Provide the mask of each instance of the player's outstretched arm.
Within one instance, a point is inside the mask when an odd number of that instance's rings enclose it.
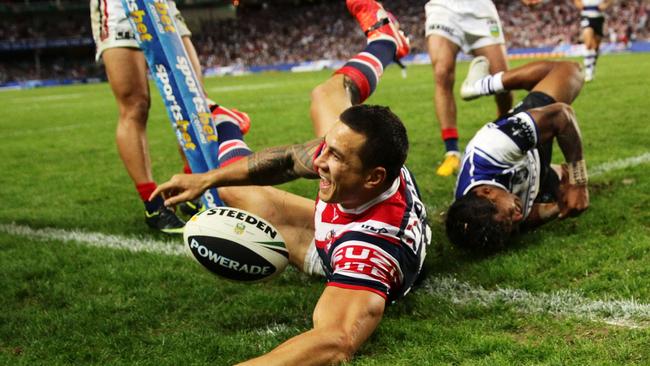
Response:
[[[258,185],[274,185],[284,183],[301,177],[308,178],[318,178],[318,174],[313,167],[313,157],[322,141],[322,137],[303,144],[270,148],[260,151],[222,168],[215,169],[205,173],[195,174],[176,174],[168,181],[158,186],[149,199],[162,195],[165,199],[165,205],[170,206],[199,197],[207,188],[214,187]]]
[[[382,318],[385,306],[385,299],[371,291],[345,289],[337,287],[328,286],[324,291],[319,300],[314,311],[314,328],[288,340],[267,354],[240,364],[240,366],[313,365],[335,365],[349,360],[353,355],[374,331]]]
[[[580,132],[574,110],[569,105],[562,103],[556,103],[544,107],[528,110],[536,121],[540,134],[540,145],[556,138],[566,161],[563,168],[563,183],[560,188],[560,200],[558,204],[560,209],[559,218],[563,218],[578,215],[589,207],[589,197],[587,185],[588,180],[587,175],[586,164],[583,158],[582,141]]]

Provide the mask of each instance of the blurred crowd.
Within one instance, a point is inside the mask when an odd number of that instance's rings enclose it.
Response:
[[[235,18],[203,23],[199,29],[193,29],[193,40],[204,67],[239,65],[248,66],[298,62],[307,60],[332,59],[344,60],[358,52],[363,46],[365,38],[352,17],[346,10],[344,1],[323,1],[306,5],[274,5],[269,1],[268,5],[252,8],[240,7]],[[546,0],[534,7],[530,8],[515,0],[495,0],[504,28],[508,48],[521,48],[551,46],[580,43],[579,12],[573,4],[573,0]],[[47,17],[12,17],[0,23],[0,41],[11,42],[17,41],[74,37],[90,37],[90,24],[87,14],[78,14],[58,16],[55,21]],[[647,18],[650,11],[650,2],[643,0],[618,1],[608,10],[604,42],[629,42],[638,39],[650,39],[650,25]],[[71,77],[90,77],[101,76],[102,70],[92,66],[93,60],[87,59],[72,63],[67,58],[63,60],[52,57],[41,63],[46,66],[35,72],[32,57],[25,57],[18,62],[0,62],[0,83],[12,80],[24,80],[32,78]],[[411,35],[412,53],[427,52],[424,36],[424,5],[427,0],[383,0],[384,5],[399,18],[402,29]],[[10,53],[4,51],[2,55],[5,60]]]

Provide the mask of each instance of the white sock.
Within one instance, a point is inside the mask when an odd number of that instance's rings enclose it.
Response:
[[[490,95],[499,93],[505,91],[502,79],[504,72],[499,72],[493,75],[489,75],[481,79],[477,80],[474,86],[480,95]]]
[[[586,50],[584,59],[584,63],[585,71],[587,75],[592,75],[595,67],[596,60],[597,54],[596,50]]]

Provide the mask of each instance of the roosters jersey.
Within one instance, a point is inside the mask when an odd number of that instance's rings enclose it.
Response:
[[[404,166],[400,175],[393,183],[389,189],[368,203],[354,209],[346,209],[337,204],[317,200],[315,212],[315,245],[323,264],[323,268],[328,280],[328,285],[351,289],[360,289],[374,292],[391,301],[405,295],[410,289],[420,272],[431,237],[424,204],[421,202],[414,178]]]
[[[488,124],[481,128],[467,145],[458,178],[454,197],[459,198],[465,195],[476,186],[485,184],[500,187],[518,196],[522,202],[524,218],[528,216],[531,210],[533,203],[539,192],[541,168],[539,152],[536,147],[539,140],[539,134],[536,123],[528,112],[520,112]]]

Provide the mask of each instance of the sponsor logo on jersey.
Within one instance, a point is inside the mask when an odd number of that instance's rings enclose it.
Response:
[[[451,35],[453,35],[455,34],[454,29],[450,27],[443,24],[431,24],[428,29],[431,31],[436,30],[440,30]]]

